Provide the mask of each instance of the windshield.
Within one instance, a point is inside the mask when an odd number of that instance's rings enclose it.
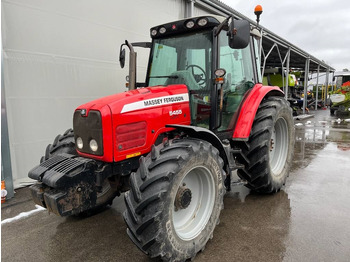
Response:
[[[211,56],[212,36],[211,32],[196,32],[198,33],[171,37],[164,39],[158,39],[154,40],[153,53],[151,57],[150,71],[148,77],[148,85],[151,86],[157,85],[182,84],[186,84],[190,90],[202,90],[208,88],[209,79],[207,78],[211,76]]]
[[[150,70],[148,76],[148,86],[179,84],[184,84],[188,87],[190,96],[192,125],[198,125],[209,128],[210,106],[210,93],[212,85],[211,77],[212,73],[212,31],[202,31],[200,32],[184,35],[179,35],[163,39],[154,39],[153,52],[151,56]]]
[[[189,88],[192,125],[209,128],[209,121],[212,103],[211,102],[211,92],[214,82],[212,78],[213,72],[212,54],[213,38],[212,31],[202,31],[185,35],[176,35],[171,37],[159,39],[154,39],[148,76],[148,86],[155,86],[160,85],[165,86],[173,84],[184,84]],[[217,113],[219,132],[233,129],[232,121],[233,117],[239,106],[245,93],[254,86],[255,80],[250,45],[243,49],[233,49],[228,46],[227,31],[223,31],[219,34],[218,58],[218,67],[226,70],[225,81],[218,93],[222,94],[222,101],[218,100],[218,104],[215,109]]]

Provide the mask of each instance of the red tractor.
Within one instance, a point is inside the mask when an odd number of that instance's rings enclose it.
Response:
[[[152,43],[126,43],[121,46],[120,61],[124,67],[125,57],[125,44],[130,50],[129,91],[99,99],[80,106],[74,111],[73,128],[60,135],[48,146],[40,164],[29,172],[29,177],[39,181],[30,188],[33,198],[36,203],[61,216],[67,216],[94,211],[112,203],[114,198],[125,192],[126,209],[124,216],[129,237],[140,249],[151,257],[157,257],[169,261],[182,261],[193,258],[213,236],[214,229],[218,222],[225,192],[230,189],[232,171],[237,170],[238,175],[249,189],[263,193],[271,193],[279,191],[286,181],[291,164],[294,141],[294,127],[291,109],[279,87],[263,86],[260,71],[260,62],[258,51],[259,32],[250,26],[248,21],[212,16],[204,16],[163,24],[150,29]],[[133,47],[150,47],[150,56],[145,83],[136,83],[136,54]]]

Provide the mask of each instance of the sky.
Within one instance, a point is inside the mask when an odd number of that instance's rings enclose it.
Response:
[[[337,71],[341,71],[346,68],[350,70],[350,0],[250,0],[219,0],[251,19],[255,21],[254,9],[257,4],[261,5],[263,9],[263,13],[260,17],[260,24],[264,27],[317,58],[324,61]]]

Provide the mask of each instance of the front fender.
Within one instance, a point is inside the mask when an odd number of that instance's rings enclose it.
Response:
[[[277,96],[284,96],[283,91],[279,87],[269,86],[264,86],[261,84],[256,84],[247,96],[242,105],[239,113],[233,134],[233,140],[247,140],[249,137],[251,129],[256,113],[261,102],[264,98],[272,95]]]
[[[212,145],[218,149],[220,157],[224,160],[224,165],[225,171],[229,164],[229,158],[223,145],[219,138],[211,131],[205,128],[200,127],[196,126],[178,125],[173,124],[175,125],[166,125],[166,127],[170,128],[174,128],[178,130],[182,131],[191,137],[201,139],[207,141],[212,144]]]

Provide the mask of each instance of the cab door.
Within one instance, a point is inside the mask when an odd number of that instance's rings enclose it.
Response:
[[[234,115],[237,111],[245,93],[257,83],[255,64],[255,51],[252,47],[252,41],[245,49],[233,49],[229,47],[226,34],[226,31],[221,31],[219,38],[219,68],[222,68],[226,70],[225,81],[222,87],[223,89],[223,103],[222,112],[219,112],[221,119],[221,124],[218,131],[224,131],[233,130],[234,125],[233,118],[234,120]]]

